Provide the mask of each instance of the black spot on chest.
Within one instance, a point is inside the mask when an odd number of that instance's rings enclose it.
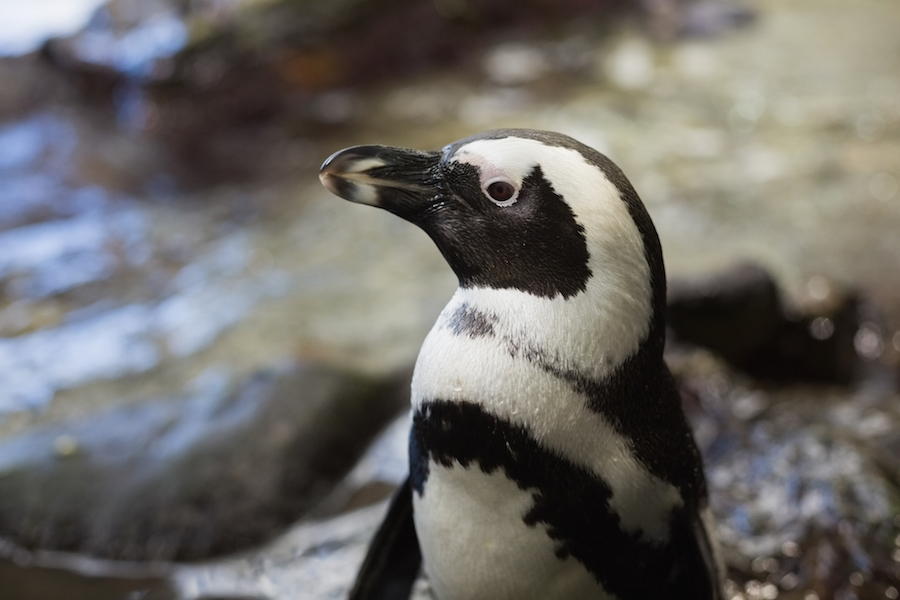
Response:
[[[479,173],[475,167],[461,163],[448,167],[444,176],[447,199],[440,209],[428,214],[422,228],[430,234],[458,277],[462,287],[486,287],[498,289],[515,289],[538,296],[552,298],[560,295],[567,298],[584,291],[592,274],[588,265],[589,254],[583,228],[568,205],[544,176],[540,167],[536,166],[524,181],[515,204],[504,207],[494,205],[481,193]]]
[[[462,303],[450,316],[446,322],[448,328],[456,335],[467,335],[472,338],[483,337],[491,337],[495,335],[494,327],[497,322],[497,318],[478,310],[467,303]]]

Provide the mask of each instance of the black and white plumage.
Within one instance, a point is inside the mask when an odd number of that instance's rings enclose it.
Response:
[[[662,357],[665,338],[665,275],[661,248],[650,217],[628,180],[608,158],[567,136],[531,130],[495,130],[461,140],[433,153],[378,146],[358,146],[331,155],[319,174],[327,189],[348,200],[381,207],[415,224],[429,234],[459,278],[459,287],[422,345],[412,382],[413,424],[410,441],[410,477],[398,493],[362,569],[351,599],[406,598],[421,559],[437,600],[517,599],[574,600],[718,600],[720,567],[716,557],[700,456],[681,408],[678,393]]]

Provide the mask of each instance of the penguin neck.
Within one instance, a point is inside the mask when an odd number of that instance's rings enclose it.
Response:
[[[584,292],[568,298],[559,295],[552,298],[538,296],[517,290],[474,287],[460,287],[442,313],[436,327],[448,327],[457,334],[471,337],[490,335],[502,343],[509,353],[516,353],[540,364],[544,369],[577,374],[595,381],[603,381],[627,360],[640,352],[656,355],[662,361],[662,344],[658,342],[657,319],[654,313],[654,294],[646,277],[634,276],[625,280],[600,276],[595,272]]]

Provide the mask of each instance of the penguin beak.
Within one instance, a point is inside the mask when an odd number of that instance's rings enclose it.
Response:
[[[416,216],[433,205],[439,195],[437,169],[441,156],[441,152],[426,152],[386,146],[369,145],[352,147],[336,152],[325,161],[320,170],[319,177],[323,185],[334,194],[352,202],[380,207],[410,221],[417,221]]]

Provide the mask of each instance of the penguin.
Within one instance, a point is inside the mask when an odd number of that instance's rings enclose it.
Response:
[[[485,131],[430,152],[375,145],[351,147],[331,155],[320,169],[320,180],[329,191],[349,201],[380,207],[418,226],[431,237],[460,283],[422,345],[411,382],[410,474],[397,491],[350,593],[351,600],[406,599],[421,567],[436,600],[720,600],[722,575],[700,454],[683,411],[673,378],[664,361],[666,281],[661,245],[648,212],[622,171],[603,154],[563,134],[523,129]]]

